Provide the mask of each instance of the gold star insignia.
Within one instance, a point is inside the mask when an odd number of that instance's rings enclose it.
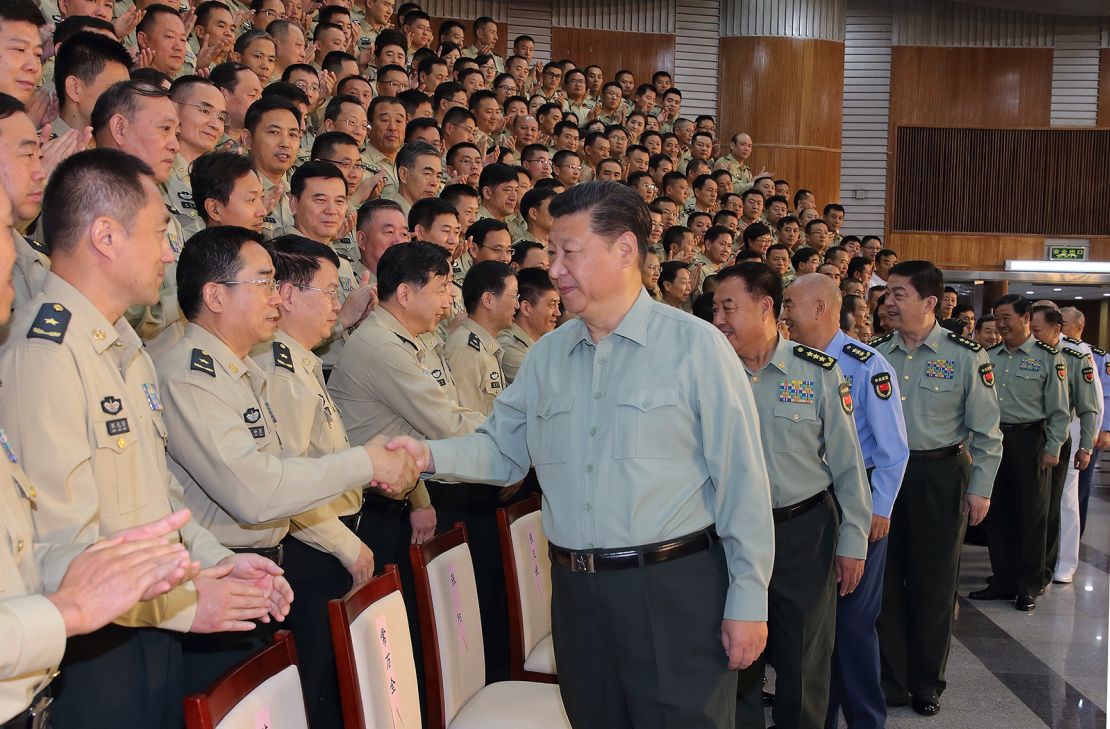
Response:
[[[45,324],[51,325],[52,326],[56,326],[59,324],[58,320],[57,320],[53,318],[47,318],[43,320]]]

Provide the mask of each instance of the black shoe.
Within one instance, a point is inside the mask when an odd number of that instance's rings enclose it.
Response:
[[[973,600],[1013,600],[1017,595],[1013,592],[1006,592],[994,586],[994,584],[990,584],[986,588],[969,593],[968,597]]]
[[[1017,594],[1014,604],[1015,608],[1020,611],[1030,612],[1036,609],[1036,601],[1035,597],[1027,593]]]
[[[936,696],[920,697],[914,696],[912,702],[912,707],[914,711],[920,715],[928,717],[934,716],[939,712],[940,708],[939,700]]]

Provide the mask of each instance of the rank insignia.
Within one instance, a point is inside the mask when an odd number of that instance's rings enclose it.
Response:
[[[1058,363],[1055,367],[1058,376],[1061,381],[1066,381],[1067,371],[1066,365],[1062,363]]]
[[[191,355],[190,369],[204,373],[209,375],[215,378],[215,372],[212,358],[206,351],[198,348],[193,348]]]
[[[105,414],[114,415],[118,414],[121,410],[123,405],[121,401],[115,396],[107,396],[101,400],[100,405],[102,410]]]
[[[888,400],[893,393],[893,388],[890,375],[889,373],[883,372],[872,377],[871,382],[875,393],[881,400]]]
[[[1083,368],[1082,371],[1083,378],[1086,382],[1090,383],[1094,383],[1094,368],[1089,366]]]
[[[1041,362],[1039,359],[1026,357],[1021,359],[1019,363],[1019,369],[1025,371],[1040,372],[1042,368]]]
[[[261,418],[261,413],[259,409],[253,407],[246,410],[243,415],[245,422],[249,424],[257,423]]]
[[[287,345],[276,340],[273,344],[273,353],[275,366],[283,368],[291,372],[295,372],[290,349]]]
[[[853,414],[854,410],[854,403],[851,394],[850,387],[845,383],[840,383],[838,390],[840,399],[844,412],[849,415]]]
[[[36,317],[27,333],[27,338],[40,338],[57,343],[62,343],[72,314],[61,304],[53,303],[46,303],[41,306]]]
[[[798,344],[792,349],[795,356],[812,363],[827,370],[831,370],[835,366],[837,359],[819,350]]]
[[[2,447],[6,456],[11,463],[17,463],[17,459],[5,431],[0,428],[0,447]]]
[[[794,380],[787,380],[780,383],[779,394],[779,401],[782,402],[798,404],[813,404],[815,399],[814,381]]]
[[[980,366],[978,370],[980,378],[984,385],[993,389],[995,381],[993,371],[993,365],[989,363]]]
[[[946,359],[931,359],[926,362],[925,375],[928,378],[943,379],[954,379],[954,369],[955,361]]]
[[[32,249],[45,255],[49,255],[50,253],[48,246],[32,238],[25,238],[25,240]]]
[[[163,409],[157,384],[149,383],[144,383],[142,387],[149,406],[152,411],[158,412]]]
[[[106,422],[107,434],[110,436],[115,436],[124,434],[129,432],[129,425],[126,418],[122,418],[120,419],[110,420]]]
[[[863,363],[866,363],[869,359],[873,357],[874,353],[857,345],[850,343],[844,345],[843,352]]]
[[[478,351],[481,351],[481,341],[475,333],[471,332],[468,338],[468,346]]]

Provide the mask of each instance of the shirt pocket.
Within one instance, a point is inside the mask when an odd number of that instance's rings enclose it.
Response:
[[[772,426],[773,451],[783,453],[813,450],[816,444],[820,443],[820,422],[817,417],[815,404],[779,403],[775,405]]]
[[[96,419],[93,423],[95,441],[94,466],[98,488],[99,506],[102,517],[130,513],[139,506],[133,461],[137,454],[132,450],[139,447],[138,422],[132,422],[133,418],[114,417]],[[120,421],[126,421],[127,430],[123,431]]]
[[[680,395],[677,387],[657,389],[638,389],[619,393],[617,399],[617,414],[615,436],[615,454],[618,459],[640,458],[651,459],[665,459],[674,457],[675,428],[690,420],[679,417]]]
[[[960,398],[956,388],[956,379],[949,379],[925,377],[919,381],[917,401],[917,410],[923,414],[935,416],[955,412],[956,403]]]
[[[570,424],[574,398],[570,396],[558,396],[540,400],[537,404],[536,417],[530,430],[534,434],[530,437],[529,449],[534,465],[565,463],[567,459],[567,446],[570,441]]]

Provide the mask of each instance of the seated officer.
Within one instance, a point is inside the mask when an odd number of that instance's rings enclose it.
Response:
[[[501,363],[507,386],[512,383],[529,349],[540,337],[555,329],[560,315],[560,296],[546,269],[523,269],[517,272],[519,306],[512,325],[497,336],[503,350]]]
[[[267,202],[262,183],[249,158],[232,152],[216,151],[199,156],[192,165],[191,180],[192,197],[198,214],[207,227],[220,226],[239,226],[261,233],[267,212]]]
[[[327,503],[347,491],[373,481],[388,490],[408,487],[416,478],[412,461],[399,459],[373,442],[318,457],[284,456],[276,428],[277,417],[269,401],[266,376],[249,355],[249,350],[274,336],[278,316],[274,265],[258,234],[243,228],[221,227],[203,230],[191,239],[178,267],[178,289],[187,325],[183,339],[156,361],[165,407],[170,469],[184,485],[185,499],[203,525],[231,550],[261,554],[281,564],[283,552],[279,544],[290,528],[289,517]],[[186,641],[186,667],[193,690],[205,685],[259,645],[258,631],[240,641],[221,636]]]

